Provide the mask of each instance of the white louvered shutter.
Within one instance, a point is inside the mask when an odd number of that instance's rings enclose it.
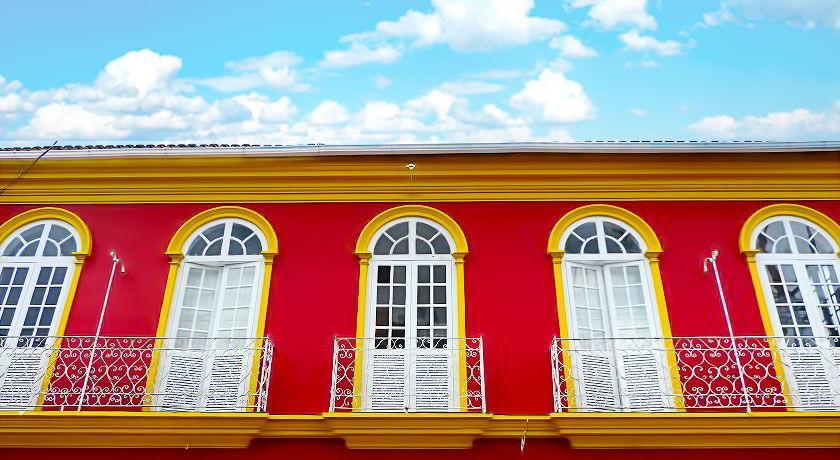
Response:
[[[46,366],[51,348],[18,348],[4,351],[0,360],[0,410],[24,410],[31,409],[36,402],[42,385]]]
[[[165,350],[162,354],[162,373],[159,379],[159,394],[157,405],[161,410],[200,410],[203,404],[212,343],[209,339],[212,325],[212,316],[217,302],[221,268],[188,263],[184,267],[185,280],[180,290],[169,331],[174,338],[168,338],[165,342]]]
[[[614,344],[616,365],[618,372],[622,407],[632,411],[665,411],[674,407],[663,340],[657,337],[659,328],[655,326],[654,307],[649,290],[650,282],[643,262],[635,261],[627,263],[603,265],[610,309],[610,315],[614,336],[622,338],[616,340]]]
[[[365,357],[368,361],[366,376],[367,380],[365,393],[368,409],[372,411],[395,412],[405,412],[409,406],[407,398],[407,352],[403,349],[390,349],[388,350],[369,350],[369,357]]]
[[[429,412],[448,411],[456,409],[453,405],[453,396],[455,392],[454,383],[456,374],[454,365],[456,361],[452,359],[452,355],[443,349],[415,349],[412,370],[413,376],[412,381],[413,385],[412,389],[413,399],[412,407],[416,410]],[[453,343],[447,345],[453,347]]]
[[[249,405],[249,388],[251,372],[251,362],[256,344],[250,337],[255,326],[258,297],[257,287],[258,263],[228,265],[223,268],[222,285],[212,331],[213,337],[218,337],[213,343],[212,355],[209,360],[209,374],[207,380],[206,409],[212,411],[245,411]]]
[[[572,309],[573,337],[580,340],[566,340],[565,347],[572,355],[572,377],[568,382],[574,385],[575,405],[578,410],[587,411],[610,411],[619,406],[616,368],[609,341],[603,339],[608,336],[607,315],[605,311],[606,299],[603,290],[603,280],[600,267],[575,263],[568,263],[568,297]]]
[[[788,378],[792,387],[792,392],[795,396],[793,402],[799,409],[814,410],[837,410],[837,395],[835,387],[837,383],[831,378],[838,379],[837,375],[832,376],[832,370],[837,369],[837,363],[832,363],[827,360],[827,356],[819,350],[812,347],[788,347],[784,352],[786,357],[784,365],[790,370]]]
[[[162,360],[163,364],[162,373],[160,380],[160,394],[157,404],[161,410],[170,411],[195,411],[201,406],[202,388],[205,377],[205,364],[206,358],[205,354],[189,350],[176,350],[167,351]]]

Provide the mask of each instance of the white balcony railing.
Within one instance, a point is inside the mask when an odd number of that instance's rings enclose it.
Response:
[[[662,338],[554,339],[551,350],[555,412],[615,411],[712,411],[793,410],[825,411],[840,410],[840,350],[838,338],[735,337],[734,341],[728,337],[676,337]]]
[[[108,337],[67,336],[63,337],[8,337],[0,339],[0,410],[26,410],[38,407],[49,410],[128,410],[264,412],[266,408],[273,347],[268,338],[202,338]]]
[[[336,338],[334,342],[333,367],[330,403],[330,412],[354,411],[371,412],[486,412],[482,338]]]

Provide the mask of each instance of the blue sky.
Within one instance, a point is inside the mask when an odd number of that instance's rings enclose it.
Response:
[[[657,139],[722,139],[827,140],[840,138],[840,5],[837,0],[726,0],[702,1],[586,0],[485,0],[280,2],[178,1],[111,2],[39,0],[0,3],[0,57],[0,143],[5,144],[96,142],[163,142],[333,143]]]

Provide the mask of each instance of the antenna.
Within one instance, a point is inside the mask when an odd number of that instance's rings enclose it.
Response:
[[[55,141],[52,145],[45,150],[28,165],[17,177],[4,187],[0,191],[0,196],[4,193],[13,185],[20,181],[26,173],[28,173],[43,156],[55,147],[58,141]]]

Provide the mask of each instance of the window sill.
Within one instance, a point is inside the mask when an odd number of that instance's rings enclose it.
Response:
[[[469,449],[477,438],[565,438],[573,448],[588,449],[786,448],[840,448],[840,413],[787,412],[743,413],[677,413],[655,414],[627,413],[557,413],[549,415],[505,415],[453,413],[434,414],[328,413],[317,415],[277,415],[242,413],[76,412],[37,411],[33,412],[0,412],[0,448],[19,448],[245,448],[256,438],[292,439],[342,438],[349,449]]]

